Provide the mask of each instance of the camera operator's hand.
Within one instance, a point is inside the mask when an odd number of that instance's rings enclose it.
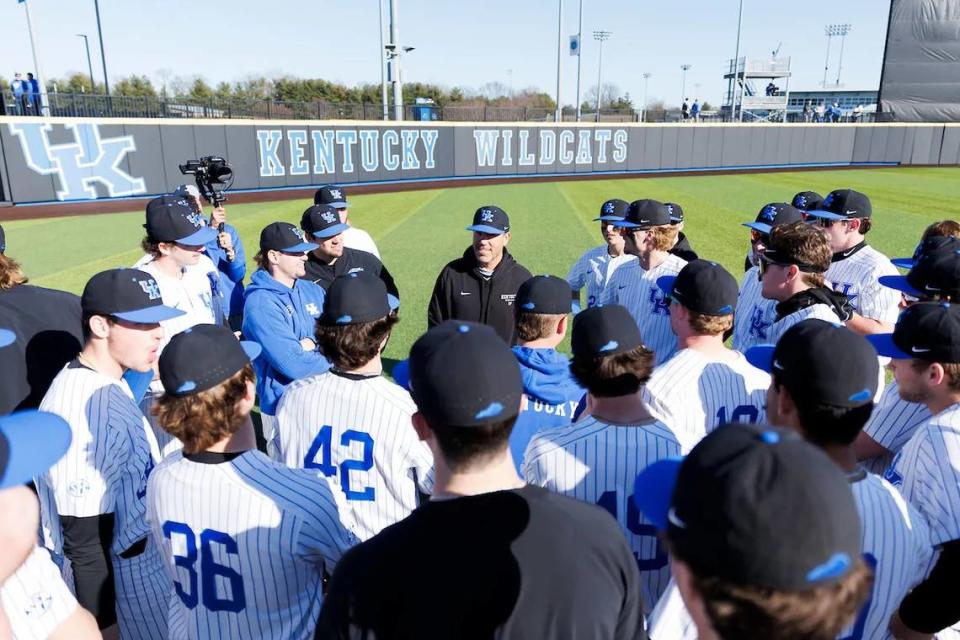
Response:
[[[221,224],[225,223],[227,219],[227,215],[224,207],[217,207],[213,209],[211,217],[211,226],[217,227]]]
[[[235,257],[235,253],[230,234],[225,231],[219,233],[217,238],[219,246],[226,252],[228,260],[233,261]]]
[[[202,213],[203,209],[202,204],[202,197],[190,195],[189,198],[195,211],[198,213]]]

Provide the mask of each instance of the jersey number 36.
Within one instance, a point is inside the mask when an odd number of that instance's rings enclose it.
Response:
[[[188,609],[195,609],[200,602],[210,611],[227,611],[236,613],[243,610],[246,604],[243,582],[240,573],[230,566],[217,563],[214,548],[220,547],[220,557],[239,554],[237,542],[229,534],[205,528],[199,535],[199,550],[195,533],[187,524],[173,521],[165,521],[163,525],[164,537],[174,544],[174,536],[182,538],[184,555],[173,555],[173,561],[179,575],[182,568],[187,574],[186,585],[178,579],[173,582],[177,596]],[[218,583],[224,592],[224,598],[218,592]],[[197,565],[199,557],[199,577]]]

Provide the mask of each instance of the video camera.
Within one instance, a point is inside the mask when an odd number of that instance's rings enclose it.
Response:
[[[198,189],[203,197],[215,207],[221,206],[226,201],[225,191],[229,189],[233,182],[233,173],[231,168],[224,158],[213,156],[206,156],[196,160],[190,160],[178,166],[183,175],[194,175]]]

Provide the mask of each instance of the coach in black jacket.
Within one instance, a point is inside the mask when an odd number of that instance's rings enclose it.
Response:
[[[520,285],[532,276],[530,272],[513,258],[505,248],[510,238],[508,215],[497,206],[483,206],[475,212],[472,225],[466,229],[473,232],[473,243],[464,253],[462,257],[447,264],[438,276],[428,309],[428,326],[432,327],[450,319],[474,321],[491,326],[506,343],[512,345],[514,341],[514,321],[513,302]]]

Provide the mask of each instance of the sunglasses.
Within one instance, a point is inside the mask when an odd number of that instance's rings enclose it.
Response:
[[[849,222],[846,220],[835,220],[823,218],[817,218],[817,223],[820,227],[825,228],[830,228],[836,223],[841,223],[845,224]]]
[[[768,235],[756,230],[751,230],[751,243],[755,244],[758,242],[766,243],[768,239]]]
[[[772,266],[789,267],[792,263],[779,262],[772,260],[762,254],[759,256],[758,267],[758,279],[762,279],[764,275],[769,269]]]

